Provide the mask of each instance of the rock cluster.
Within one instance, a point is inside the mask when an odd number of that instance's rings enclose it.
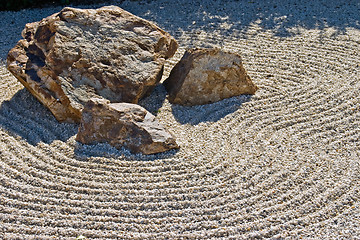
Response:
[[[67,121],[80,122],[83,105],[92,97],[103,97],[113,102],[124,102],[137,103],[139,99],[150,92],[161,79],[165,60],[174,55],[178,46],[174,38],[154,24],[136,16],[116,6],[108,6],[97,9],[79,9],[66,7],[61,11],[38,22],[28,23],[22,33],[23,39],[9,52],[7,60],[8,68],[37,99],[50,109],[50,110],[59,121]]]
[[[139,100],[150,92],[161,79],[165,61],[174,55],[178,47],[177,41],[166,32],[155,25],[118,7],[110,6],[97,9],[85,9],[67,8],[40,21],[27,24],[22,33],[23,38],[8,54],[7,67],[28,90],[53,113],[59,121],[81,122],[76,140],[86,144],[106,142],[118,148],[126,147],[135,153],[152,154],[179,147],[171,134],[165,130],[152,114],[136,104]],[[241,94],[254,94],[257,89],[244,69],[239,55],[215,49],[189,49],[171,72],[170,77],[164,82],[171,103],[186,105],[194,105],[210,103]]]
[[[198,105],[212,103],[227,98],[243,94],[254,94],[258,88],[251,80],[243,66],[241,57],[237,54],[222,51],[218,49],[188,49],[180,60],[172,70],[168,79],[165,80],[164,84],[169,94],[169,102],[184,105]]]

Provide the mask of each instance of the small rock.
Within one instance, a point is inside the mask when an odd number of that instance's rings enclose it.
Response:
[[[156,117],[139,105],[128,103],[110,103],[108,100],[92,98],[85,106],[83,111],[80,125],[76,140],[85,144],[91,144],[105,142],[119,149],[125,147],[129,149],[134,153],[153,154],[173,149],[179,148],[173,136],[168,132],[164,128],[155,118]]]
[[[52,112],[59,121],[80,122],[83,105],[91,98],[100,96],[114,102],[124,102],[137,103],[139,99],[148,94],[161,79],[165,60],[174,55],[178,45],[174,38],[154,24],[136,16],[116,6],[109,6],[96,9],[79,9],[67,7],[58,13],[52,15],[38,22],[28,23],[22,33],[23,39],[9,52],[7,60],[7,67],[30,92]]]
[[[169,94],[169,102],[184,105],[200,105],[215,102],[227,98],[244,94],[254,94],[258,88],[251,80],[243,66],[241,57],[237,54],[222,51],[218,49],[191,49],[186,51],[183,57],[175,66],[172,70],[169,77],[163,82]]]

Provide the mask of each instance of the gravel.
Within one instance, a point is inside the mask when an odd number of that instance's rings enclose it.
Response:
[[[292,238],[327,239],[357,239],[360,234],[360,130],[360,51],[360,3],[356,1],[244,1],[177,1],[141,1],[109,2],[157,24],[178,39],[180,48],[174,57],[167,62],[163,80],[167,77],[171,69],[188,47],[218,47],[241,54],[249,75],[260,88],[254,96],[239,96],[208,105],[189,107],[170,105],[163,86],[158,86],[152,95],[139,103],[157,115],[157,119],[176,135],[180,150],[148,156],[132,154],[125,149],[120,151],[106,144],[83,145],[74,141],[78,125],[57,122],[50,112],[32,97],[5,68],[6,54],[16,43],[25,24],[58,12],[61,8],[30,9],[17,12],[1,12],[0,17],[0,168],[0,236],[5,239],[74,239],[81,235],[91,239],[176,239],[181,238],[204,239],[216,238],[237,239],[261,238],[280,239]],[[79,7],[98,7],[106,4]]]

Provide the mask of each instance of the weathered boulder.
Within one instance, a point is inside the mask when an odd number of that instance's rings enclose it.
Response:
[[[110,103],[108,100],[91,98],[85,106],[82,114],[82,118],[76,140],[86,144],[105,142],[117,148],[126,147],[135,153],[152,154],[167,151],[167,150],[179,148],[173,136],[168,132],[164,128],[155,118],[156,117],[139,105],[128,103]]]
[[[91,98],[100,96],[114,102],[124,102],[137,103],[139,99],[148,94],[161,79],[165,60],[174,54],[178,46],[174,38],[154,24],[136,16],[116,6],[108,6],[97,9],[79,9],[66,7],[61,11],[38,22],[28,23],[22,33],[23,39],[9,52],[7,60],[7,67],[30,92],[52,112],[59,121],[80,122],[83,105]]]
[[[227,98],[243,94],[254,94],[258,88],[251,80],[243,66],[241,57],[237,54],[222,51],[218,49],[188,49],[180,60],[172,70],[169,77],[163,82],[169,94],[168,98],[171,103],[186,105],[198,105],[212,103]]]

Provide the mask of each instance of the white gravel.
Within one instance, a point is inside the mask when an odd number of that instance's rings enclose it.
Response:
[[[17,82],[5,68],[7,51],[15,45],[25,24],[39,20],[62,9],[56,8],[24,10],[17,12],[0,12],[0,239],[73,239],[81,235],[94,239],[209,239],[213,238],[240,239],[264,238],[277,239],[359,239],[360,233],[360,52],[360,1],[273,1],[159,1],[141,1],[109,2],[157,24],[176,38],[181,46],[177,53],[166,65],[164,79],[188,47],[214,46],[240,53],[250,76],[260,88],[254,96],[240,96],[203,106],[187,107],[172,105],[165,99],[166,93],[162,86],[157,87],[152,95],[140,103],[155,114],[157,118],[176,135],[181,150],[149,156],[130,154],[127,150],[119,151],[106,144],[87,146],[75,142],[77,125],[60,123]]]

